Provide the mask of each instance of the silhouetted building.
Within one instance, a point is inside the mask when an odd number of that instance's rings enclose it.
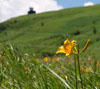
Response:
[[[36,14],[36,10],[35,12],[31,6],[30,9],[28,12],[28,14]]]

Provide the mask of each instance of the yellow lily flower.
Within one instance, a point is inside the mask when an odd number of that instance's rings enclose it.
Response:
[[[70,42],[68,39],[64,41],[64,45],[58,48],[60,49],[57,51],[56,50],[56,54],[61,53],[65,53],[68,58],[70,56],[70,54],[74,54],[75,53],[73,49],[74,46],[76,46],[76,41],[74,40]]]

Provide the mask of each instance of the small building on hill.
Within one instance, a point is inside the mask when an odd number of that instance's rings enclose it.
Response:
[[[35,12],[34,10],[31,6],[30,9],[28,12],[28,14],[36,14],[36,10]]]

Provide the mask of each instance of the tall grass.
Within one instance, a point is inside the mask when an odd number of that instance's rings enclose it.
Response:
[[[50,58],[50,60],[45,62],[43,59],[44,58],[35,58],[32,56],[28,54],[27,55],[22,54],[17,48],[12,46],[12,45],[5,44],[1,44],[0,47],[0,88],[3,89],[67,89],[69,85],[70,89],[75,89],[75,80],[74,75],[75,77],[74,69],[74,65],[73,61],[74,61],[72,58],[64,60],[66,59],[59,57],[54,56],[60,60],[56,61],[54,59],[54,57]],[[84,89],[100,89],[100,64],[98,60],[90,57],[91,58],[83,60],[80,64],[82,76],[83,81]],[[77,77],[79,82],[80,82],[80,79],[78,75]],[[66,84],[68,85],[66,88]],[[81,85],[78,86],[81,87]],[[86,70],[87,68],[87,72]],[[95,68],[95,72],[94,70]]]

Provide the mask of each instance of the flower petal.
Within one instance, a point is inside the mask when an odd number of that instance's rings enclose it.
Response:
[[[67,53],[63,50],[60,50],[56,51],[56,54],[61,53]]]
[[[64,41],[64,45],[68,45],[70,42],[68,39]]]
[[[70,57],[70,54],[66,54],[67,57]]]
[[[60,50],[64,50],[64,46],[60,46],[59,48]]]
[[[77,41],[73,40],[71,42],[72,46],[76,46]]]
[[[66,53],[64,47],[65,46],[60,46],[58,51],[56,51],[56,54],[61,53]]]

